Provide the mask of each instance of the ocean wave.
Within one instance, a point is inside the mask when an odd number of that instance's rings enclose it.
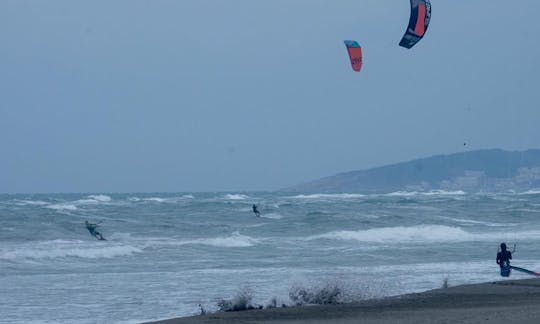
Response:
[[[276,219],[281,219],[284,217],[280,214],[276,213],[269,213],[267,214],[262,214],[259,216],[263,218]]]
[[[54,209],[52,210],[61,211],[73,211],[78,210],[77,206],[73,205],[75,204],[64,203],[60,203],[58,204],[52,204],[45,206],[45,208]]]
[[[540,189],[533,189],[520,193],[520,195],[536,195],[540,194]]]
[[[155,202],[162,203],[167,201],[167,199],[165,198],[153,197],[149,197],[151,198],[144,198],[140,200],[151,202]]]
[[[210,238],[204,239],[199,239],[191,242],[197,244],[208,245],[218,247],[250,247],[258,243],[258,240],[248,236],[242,235],[238,232],[234,232],[231,236],[225,237]]]
[[[394,227],[377,228],[365,230],[351,231],[334,231],[318,235],[308,237],[307,240],[323,239],[352,241],[376,243],[422,243],[463,242],[486,241],[496,241],[507,236],[507,232],[482,234],[480,233],[470,233],[458,227],[445,226],[441,225],[417,225],[419,226],[406,227],[402,226]],[[540,239],[540,231],[526,231],[513,234],[522,239],[527,239],[536,240]]]
[[[112,201],[111,197],[104,195],[90,195],[86,197],[84,198],[86,199],[80,199],[73,202],[73,203],[78,205],[95,204],[106,203]]]
[[[49,203],[44,201],[36,200],[16,200],[15,205],[22,206],[28,206],[26,205],[33,206],[41,206],[48,205]]]
[[[100,194],[98,195],[89,195],[88,198],[96,201],[103,202],[110,202],[112,200],[110,196]]]
[[[167,245],[204,245],[208,246],[229,248],[242,247],[250,247],[256,245],[260,241],[254,238],[244,235],[243,235],[238,232],[234,232],[229,236],[209,238],[202,238],[187,240],[183,240],[157,239],[151,240],[148,245]]]
[[[481,221],[475,220],[456,218],[446,217],[443,217],[448,219],[462,224],[479,225],[484,225],[490,227],[502,227],[511,226],[515,226],[518,224],[512,223],[498,223]]]
[[[133,254],[142,252],[141,249],[131,246],[97,246],[93,245],[90,247],[87,245],[58,243],[58,245],[49,244],[45,244],[45,246],[31,247],[24,247],[13,249],[4,249],[0,250],[0,259],[15,261],[23,259],[24,260],[29,260],[52,259],[73,257],[89,259],[109,258],[107,259],[123,256],[129,256]]]
[[[351,199],[362,198],[366,197],[366,195],[360,194],[312,194],[306,195],[302,194],[300,195],[292,196],[287,198],[298,199]]]
[[[410,192],[406,191],[399,191],[386,194],[383,195],[385,196],[393,197],[395,196],[400,197],[421,196],[447,196],[466,195],[466,192],[462,191],[463,190],[451,191],[439,190],[436,190],[432,191],[428,191],[424,192],[420,191],[414,191]]]
[[[232,200],[245,200],[250,198],[249,196],[241,194],[227,194],[223,196],[223,199]]]
[[[195,198],[194,195],[188,194],[177,197],[143,197],[145,198],[137,197],[131,197],[127,198],[128,201],[135,202],[141,202],[139,201],[158,203],[174,203],[181,202],[186,200],[190,200]]]

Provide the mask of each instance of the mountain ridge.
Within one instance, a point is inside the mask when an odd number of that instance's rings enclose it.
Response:
[[[287,188],[281,190],[289,192],[324,193],[381,193],[398,191],[460,190],[471,192],[485,191],[489,192],[524,191],[540,187],[540,149],[530,149],[523,151],[508,151],[500,149],[486,149],[448,154],[441,154],[368,169],[351,171],[340,173]]]

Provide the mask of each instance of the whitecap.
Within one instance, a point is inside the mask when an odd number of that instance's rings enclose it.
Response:
[[[434,190],[432,191],[428,191],[422,192],[424,191],[417,192],[419,191],[413,191],[409,192],[407,191],[399,191],[386,194],[384,194],[384,196],[395,197],[401,197],[422,196],[447,196],[466,195],[466,192],[465,192],[461,190],[452,191],[438,190]]]
[[[232,235],[224,237],[204,238],[197,239],[184,241],[175,242],[171,242],[168,244],[183,245],[193,244],[198,245],[205,245],[217,247],[233,248],[238,247],[250,247],[258,243],[259,241],[253,238],[248,236],[242,235],[238,232],[234,232]]]
[[[45,206],[47,208],[59,211],[74,211],[79,209],[74,205],[65,203],[61,203],[59,204],[53,204]]]
[[[540,189],[533,189],[520,193],[522,195],[536,195],[540,194]]]
[[[240,234],[236,232],[232,235],[228,237],[221,237],[206,239],[202,239],[198,240],[198,243],[208,245],[219,247],[250,247],[254,245],[258,242],[256,239],[246,236]]]
[[[167,199],[163,198],[155,197],[152,197],[148,198],[144,198],[141,200],[145,201],[154,202],[162,203],[167,201]]]
[[[507,236],[507,232],[482,234],[480,233],[470,233],[458,227],[445,226],[439,225],[417,225],[419,226],[406,227],[402,226],[394,227],[375,228],[366,230],[348,231],[334,231],[305,238],[308,240],[324,239],[353,241],[377,243],[406,243],[461,242],[488,241],[496,241]],[[520,239],[540,240],[540,231],[534,230],[515,233]]]
[[[230,200],[242,200],[249,199],[249,196],[241,194],[227,194],[222,198]]]
[[[491,227],[502,227],[511,226],[515,226],[518,224],[510,223],[499,223],[489,222],[474,220],[457,218],[443,217],[459,223],[462,224],[479,225],[483,225]]]
[[[281,219],[284,217],[280,214],[276,213],[269,213],[267,214],[262,214],[259,216],[263,218],[276,219]]]
[[[16,261],[22,259],[36,260],[37,259],[52,259],[73,257],[89,259],[112,258],[122,256],[128,256],[133,254],[142,252],[141,249],[131,246],[94,246],[88,247],[77,244],[66,244],[60,243],[57,245],[52,245],[48,244],[47,246],[20,248],[14,249],[0,250],[0,259]]]
[[[452,196],[459,195],[457,196],[466,195],[466,194],[467,193],[461,190],[450,191],[440,190],[435,190],[433,191],[423,192],[420,194],[429,196],[434,195],[447,195]]]
[[[112,200],[110,196],[100,194],[98,195],[89,195],[88,198],[92,199],[99,202],[110,202]]]
[[[360,194],[310,194],[306,195],[302,194],[300,195],[292,196],[287,198],[298,199],[353,199],[362,198],[366,197],[366,195]]]
[[[28,205],[33,206],[42,206],[50,204],[44,201],[36,200],[16,200],[16,202],[15,204],[19,206],[24,206]]]

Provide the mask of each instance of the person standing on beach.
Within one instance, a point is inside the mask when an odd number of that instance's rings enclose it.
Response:
[[[253,204],[252,207],[252,209],[254,213],[257,217],[260,217],[260,212],[258,210],[257,205]]]
[[[501,243],[500,245],[500,249],[501,251],[497,253],[496,263],[500,266],[500,272],[501,276],[505,277],[509,277],[511,272],[510,261],[512,258],[512,254],[511,252],[507,250],[507,247],[505,243]]]

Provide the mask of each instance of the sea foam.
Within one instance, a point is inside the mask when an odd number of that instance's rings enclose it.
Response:
[[[15,261],[23,259],[29,260],[50,259],[73,257],[89,259],[112,258],[122,256],[128,256],[133,254],[142,252],[141,249],[131,246],[92,246],[77,244],[61,244],[57,245],[34,247],[21,247],[14,249],[4,249],[0,250],[0,259]]]
[[[16,200],[15,205],[22,206],[42,206],[50,204],[44,201],[34,200]]]
[[[386,194],[383,196],[395,197],[393,196],[400,197],[423,196],[457,196],[466,195],[466,192],[462,191],[463,190],[451,191],[439,190],[436,190],[432,191],[414,191],[410,192],[406,191],[399,191]]]
[[[508,233],[489,233],[485,234],[468,232],[458,227],[445,226],[441,225],[420,225],[416,226],[406,227],[402,226],[378,228],[365,230],[349,231],[334,231],[318,235],[308,237],[307,240],[323,239],[336,240],[349,240],[362,242],[381,243],[430,243],[488,241],[497,240],[505,237]],[[514,234],[523,239],[527,239],[536,240],[540,239],[540,231],[525,231]]]
[[[45,206],[47,208],[59,211],[74,211],[78,209],[74,204],[62,203],[58,204],[53,204]]]
[[[351,199],[362,198],[366,197],[366,195],[360,194],[311,194],[307,195],[301,194],[302,195],[298,195],[290,197],[288,198],[297,199]]]
[[[227,194],[223,196],[224,199],[233,200],[244,200],[249,199],[249,196],[241,194]]]
[[[261,217],[263,218],[274,219],[281,219],[284,217],[280,214],[276,213],[270,213],[266,214],[261,214],[260,218]]]
[[[228,248],[241,247],[249,247],[253,246],[259,242],[258,240],[248,236],[243,235],[238,232],[234,232],[229,236],[224,237],[206,238],[195,239],[195,240],[182,241],[178,244],[183,245],[192,244],[201,245],[205,245],[217,247],[224,247]]]
[[[540,194],[540,189],[533,189],[520,193],[522,195],[536,195]]]
[[[98,195],[89,195],[88,198],[100,202],[110,202],[112,200],[110,196],[100,194]]]

